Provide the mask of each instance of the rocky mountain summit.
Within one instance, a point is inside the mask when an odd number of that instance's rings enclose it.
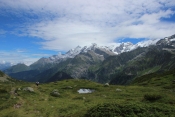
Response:
[[[158,40],[158,39],[154,40],[148,40],[134,44],[130,42],[121,43],[117,43],[115,47],[115,45],[105,46],[99,46],[95,43],[93,43],[89,46],[83,46],[85,47],[78,46],[73,49],[70,49],[67,53],[63,54],[54,55],[50,57],[46,58],[42,58],[37,61],[31,65],[31,67],[36,68],[39,66],[44,66],[46,64],[59,63],[68,59],[69,58],[73,58],[77,55],[81,53],[87,53],[89,51],[94,51],[95,53],[105,57],[109,55],[114,55],[121,54],[121,53],[130,51],[135,49],[139,47],[146,47],[151,45],[155,45]]]

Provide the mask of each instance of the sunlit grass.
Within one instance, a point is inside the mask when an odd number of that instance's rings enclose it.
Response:
[[[91,108],[95,107],[100,104],[109,103],[122,105],[133,104],[139,105],[139,108],[144,108],[144,105],[147,105],[148,109],[152,105],[157,107],[162,104],[167,105],[167,107],[175,110],[175,100],[174,98],[175,94],[168,89],[153,85],[153,86],[149,85],[149,87],[141,86],[133,85],[135,86],[127,86],[111,85],[108,87],[106,87],[102,84],[97,83],[85,80],[79,80],[73,79],[71,80],[67,80],[42,84],[41,83],[38,87],[33,83],[19,82],[15,82],[15,84],[0,82],[1,90],[1,98],[5,97],[3,104],[1,101],[0,109],[0,115],[10,117],[49,117],[59,117],[66,116],[81,117],[87,114],[87,113]],[[80,94],[76,91],[82,88],[95,89],[94,93],[86,94]],[[155,96],[151,94],[157,94],[161,96],[161,98],[153,101],[146,100],[144,95]],[[49,94],[56,88],[61,95],[58,97],[54,97]],[[23,87],[32,87],[34,90],[34,92],[23,91]],[[18,95],[10,94],[9,91],[13,89],[18,89],[18,88],[22,89],[16,91]],[[14,108],[14,104],[21,104],[20,108]]]

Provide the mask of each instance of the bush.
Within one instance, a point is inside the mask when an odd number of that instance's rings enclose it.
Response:
[[[109,103],[105,103],[93,107],[88,110],[84,116],[85,117],[159,117],[170,116],[174,115],[175,108],[173,106],[169,106],[160,104],[154,105],[153,104],[149,105],[147,103],[147,105],[140,103],[133,103],[121,104]]]
[[[155,101],[161,99],[163,97],[159,94],[145,94],[144,97],[145,100],[150,101]]]

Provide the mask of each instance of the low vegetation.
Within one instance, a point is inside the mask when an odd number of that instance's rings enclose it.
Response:
[[[43,84],[36,86],[35,83],[31,83],[13,80],[6,82],[0,82],[0,115],[3,117],[116,117],[167,117],[171,117],[175,116],[175,87],[173,83],[173,78],[175,81],[174,71],[169,73],[165,73],[159,76],[153,75],[143,79],[135,79],[131,85],[126,86],[112,85],[106,86],[106,85],[93,82],[86,80],[71,79]],[[77,91],[80,89],[93,89],[95,92],[84,94],[79,94]],[[28,87],[35,91],[22,90]],[[54,95],[59,94],[56,96]]]

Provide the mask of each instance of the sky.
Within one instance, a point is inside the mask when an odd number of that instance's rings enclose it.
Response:
[[[15,64],[18,63],[24,63],[29,65],[36,61],[42,57],[48,57],[60,53],[65,53],[70,49],[74,48],[79,45],[82,46],[89,45],[92,43],[96,43],[99,45],[112,45],[120,42],[124,42],[128,41],[135,43],[147,39],[154,39],[163,38],[175,34],[175,0],[106,0],[0,0],[0,63],[11,62]]]

